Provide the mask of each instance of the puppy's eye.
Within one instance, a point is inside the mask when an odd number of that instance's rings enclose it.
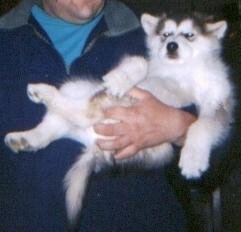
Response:
[[[185,38],[190,40],[194,39],[194,33],[188,32],[190,33],[182,33],[182,34]]]
[[[168,32],[164,33],[163,34],[162,33],[163,37],[167,38],[170,34],[171,33],[166,33]]]
[[[166,38],[172,35],[173,35],[173,33],[167,32],[166,32],[161,35],[165,38]]]
[[[161,34],[160,35],[162,43],[163,42],[169,37],[173,35],[173,33],[169,32],[165,32]]]

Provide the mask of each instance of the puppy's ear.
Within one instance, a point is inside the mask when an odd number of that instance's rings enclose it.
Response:
[[[219,22],[211,23],[206,23],[206,29],[207,33],[209,33],[215,36],[219,39],[223,38],[227,29],[228,26],[226,21],[217,21]]]
[[[141,17],[141,23],[143,28],[147,35],[152,34],[153,34],[159,21],[159,18],[146,13],[144,13]]]

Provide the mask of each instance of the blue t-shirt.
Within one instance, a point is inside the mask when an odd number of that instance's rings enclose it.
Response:
[[[73,60],[80,56],[82,52],[88,37],[91,32],[95,27],[104,14],[100,12],[95,18],[88,22],[84,24],[76,24],[68,22],[56,17],[52,16],[48,14],[42,9],[36,5],[34,5],[31,11],[35,18],[40,24],[43,28],[46,31],[58,52],[60,53],[64,60],[66,65],[69,66]]]

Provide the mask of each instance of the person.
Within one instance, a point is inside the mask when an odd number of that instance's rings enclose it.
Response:
[[[21,152],[15,155],[4,143],[4,136],[11,131],[23,130],[31,128],[39,123],[45,112],[44,106],[31,103],[26,94],[26,87],[28,83],[34,83],[43,82],[57,86],[74,76],[98,80],[116,65],[125,54],[146,56],[146,51],[144,33],[134,13],[124,4],[115,0],[23,0],[18,6],[0,19],[0,122],[0,222],[0,231],[14,232],[18,231],[33,232],[59,232],[68,230],[64,200],[63,177],[83,148],[79,143],[66,139],[62,139],[54,142],[44,149],[34,152]],[[126,231],[130,232],[169,231],[185,231],[186,219],[182,208],[166,179],[163,168],[148,170],[113,168],[92,175],[86,195],[83,208],[76,229],[85,232],[115,232]],[[132,156],[141,149],[165,142],[180,143],[189,125],[195,120],[195,116],[183,110],[170,107],[158,101],[152,94],[134,87],[130,94],[137,98],[137,103],[131,107],[118,107],[106,109],[104,114],[108,117],[120,120],[120,124],[108,125],[99,123],[95,127],[96,132],[104,135],[116,137],[111,140],[97,140],[99,147],[105,150],[116,150],[115,158],[120,159]]]

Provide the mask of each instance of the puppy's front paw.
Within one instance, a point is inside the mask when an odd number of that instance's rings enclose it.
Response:
[[[204,172],[208,169],[209,165],[209,152],[204,150],[199,150],[194,147],[185,147],[182,149],[180,158],[179,163],[179,167],[181,170],[181,174],[187,178],[188,179],[196,178],[200,178],[203,172]]]
[[[18,132],[14,132],[6,135],[4,141],[7,146],[14,152],[17,153],[21,151],[33,151],[35,150],[33,146],[32,146],[28,140],[24,135],[24,133]]]
[[[125,95],[127,91],[128,91],[133,87],[129,78],[126,73],[119,71],[121,70],[114,70],[110,72],[103,77],[103,81],[104,81],[103,85],[106,90],[107,93],[114,96],[119,97],[121,97]]]
[[[42,103],[46,104],[53,99],[54,95],[56,91],[56,88],[53,86],[52,86],[45,84],[29,84],[27,88],[27,92],[29,99],[36,103]]]

